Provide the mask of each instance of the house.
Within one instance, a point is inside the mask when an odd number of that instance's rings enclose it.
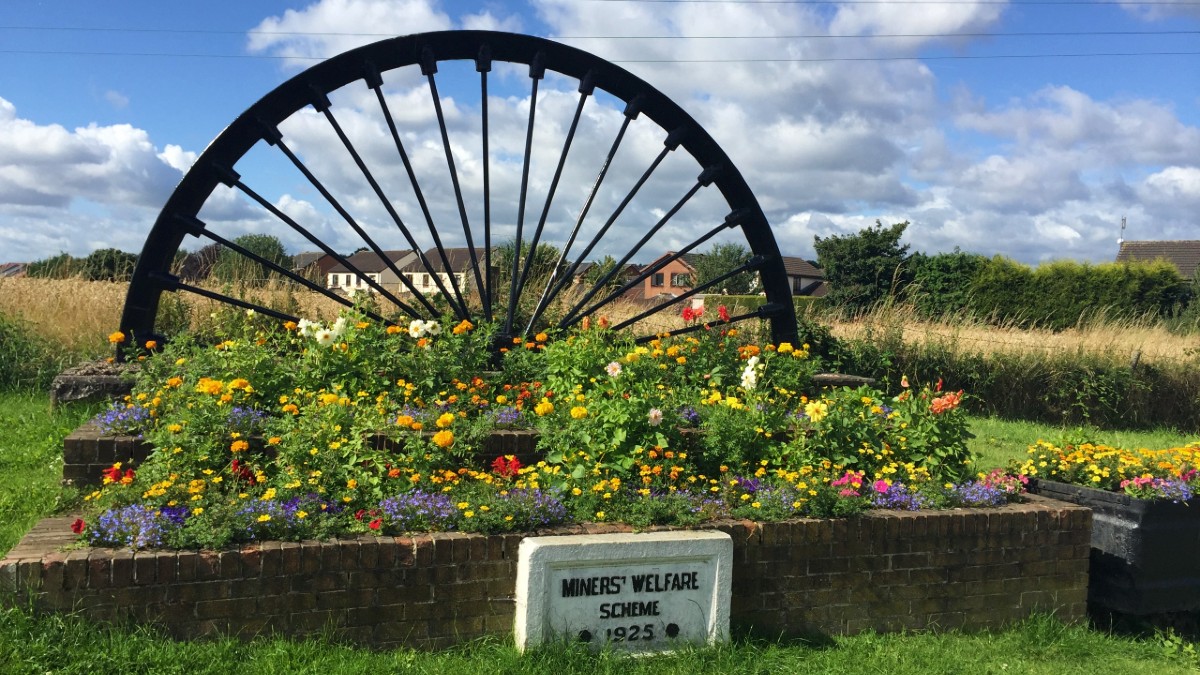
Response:
[[[1171,240],[1166,241],[1122,241],[1115,262],[1121,262],[1165,260],[1175,266],[1185,279],[1194,280],[1200,267],[1200,240]]]
[[[701,256],[700,254],[685,254],[672,260],[646,278],[643,283],[642,294],[643,299],[651,299],[663,295],[675,297],[692,289],[696,271],[695,265]],[[663,261],[677,254],[670,251],[645,266],[651,268]]]
[[[317,251],[311,252],[301,252],[292,256],[292,272],[299,275],[315,280],[325,279],[337,262],[331,255]]]
[[[398,277],[381,257],[372,251],[360,251],[347,258],[347,262],[365,276],[361,278],[347,266],[341,263],[337,263],[331,266],[325,276],[327,288],[351,295],[360,290],[375,290],[365,281],[368,277],[389,292],[397,292],[405,290]],[[383,252],[398,270],[402,270],[412,261],[418,258],[412,250],[394,250]]]
[[[826,295],[828,288],[825,282],[823,270],[811,262],[802,258],[791,256],[781,256],[783,265],[788,278],[789,287],[793,296],[803,296],[820,297]]]
[[[429,264],[428,270],[418,256],[414,256],[401,271],[422,294],[435,294],[440,293],[439,287],[434,279],[434,273],[440,279],[443,286],[448,290],[452,289],[450,276],[454,275],[454,282],[462,293],[466,294],[475,288],[474,271],[474,264],[483,265],[485,261],[484,249],[476,249],[474,263],[469,248],[465,247],[449,248],[443,249],[446,259],[444,263],[438,248],[434,247],[425,251],[424,255]],[[496,254],[493,250],[492,261],[495,266]],[[445,262],[450,263],[448,269]]]
[[[26,267],[25,263],[2,263],[0,266],[0,278],[14,278],[26,276]]]

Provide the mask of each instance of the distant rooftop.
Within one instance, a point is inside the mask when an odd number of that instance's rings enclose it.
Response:
[[[1116,262],[1142,261],[1147,262],[1161,259],[1173,264],[1184,278],[1194,279],[1200,264],[1200,240],[1168,240],[1164,241],[1121,241]]]

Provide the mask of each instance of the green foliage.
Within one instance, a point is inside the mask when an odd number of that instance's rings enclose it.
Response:
[[[78,356],[46,342],[38,336],[33,326],[19,318],[0,314],[0,391],[9,391],[21,388],[45,389],[56,375],[76,360]]]
[[[907,246],[899,243],[909,223],[907,221],[884,227],[878,219],[874,227],[869,227],[853,235],[833,235],[826,238],[816,237],[814,246],[818,255],[818,262],[830,287],[826,303],[855,313],[864,310],[891,296],[906,284],[909,276]]]
[[[1110,320],[1136,319],[1148,316],[1158,319],[1166,319],[1184,311],[1193,293],[1174,267],[1164,262],[1111,263],[1095,265],[1070,261],[1049,262],[1034,269],[998,255],[983,265],[974,276],[970,290],[970,307],[976,315],[1007,325],[1061,329],[1077,326],[1082,320],[1100,317]]]
[[[75,277],[78,273],[79,261],[64,251],[57,255],[29,263],[26,268],[26,273],[29,277],[61,279]]]
[[[93,281],[128,281],[132,276],[138,258],[136,254],[126,252],[113,248],[107,248],[94,251],[83,259],[77,262],[78,273],[85,279]]]
[[[972,309],[971,296],[972,282],[975,276],[989,262],[986,257],[976,254],[962,252],[957,249],[951,253],[942,253],[929,256],[919,253],[913,255],[909,262],[912,273],[912,278],[904,294],[922,316],[937,317],[962,313]]]
[[[697,287],[716,279],[730,272],[744,264],[751,258],[751,252],[743,245],[736,243],[714,243],[708,252],[697,258],[694,267],[696,271],[692,286]],[[710,291],[737,295],[750,293],[757,284],[757,276],[751,272],[743,272],[723,281]]]
[[[212,276],[224,282],[239,283],[255,286],[264,284],[276,273],[271,273],[257,262],[245,257],[231,249],[222,248],[211,270]],[[235,238],[233,242],[255,254],[286,269],[290,268],[291,258],[287,253],[281,241],[273,235],[255,234],[247,234]]]

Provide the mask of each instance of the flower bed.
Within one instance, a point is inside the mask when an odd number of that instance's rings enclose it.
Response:
[[[223,551],[185,551],[88,548],[60,551],[73,540],[67,528],[71,518],[45,520],[0,562],[0,597],[45,611],[72,611],[92,620],[149,622],[182,639],[228,634],[245,637],[268,633],[302,636],[324,631],[374,648],[409,647],[440,648],[485,635],[511,636],[519,534],[496,535],[437,533],[401,537],[368,535],[331,541],[262,542]],[[1053,612],[1066,622],[1085,618],[1091,512],[1082,507],[1031,497],[1029,502],[993,508],[938,511],[870,511],[855,519],[802,519],[771,523],[721,521],[708,526],[731,534],[734,544],[731,618],[735,626],[777,635],[852,634],[867,630],[997,629],[1038,612]],[[630,531],[626,525],[593,524],[542,531],[538,535]]]
[[[1195,468],[1200,444],[1175,449],[1131,451],[1085,443],[1061,448],[1042,441],[1030,448],[1031,456],[1022,470],[1039,478],[1031,482],[1031,490],[1041,495],[1089,507],[1094,511],[1089,599],[1094,607],[1125,614],[1152,615],[1200,610],[1200,505],[1193,492],[1200,484]]]
[[[903,383],[894,396],[865,386],[823,392],[812,383],[820,364],[802,344],[761,344],[732,328],[700,324],[694,314],[688,333],[637,344],[599,322],[576,333],[515,340],[494,360],[495,328],[414,320],[404,327],[349,313],[330,325],[285,323],[230,311],[224,333],[206,342],[183,336],[165,347],[139,344],[130,354],[141,366],[132,394],[95,421],[107,433],[138,432],[152,450],[139,466],[103,466],[101,487],[87,496],[89,513],[73,525],[90,544],[147,547],[220,547],[267,539],[297,540],[374,532],[395,535],[416,531],[515,532],[571,523],[619,521],[637,526],[690,525],[728,517],[761,520],[852,515],[868,508],[928,508],[1003,504],[1017,497],[1022,485],[1010,476],[968,477],[967,430],[958,406],[964,394]],[[495,434],[515,429],[534,430],[541,461],[490,451]]]

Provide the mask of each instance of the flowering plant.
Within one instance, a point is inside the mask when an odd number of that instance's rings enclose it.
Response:
[[[967,477],[966,431],[959,407],[963,395],[924,387],[889,396],[869,388],[818,393],[811,380],[820,365],[803,344],[759,344],[727,326],[707,328],[693,311],[694,332],[639,343],[599,321],[574,333],[514,340],[493,360],[494,328],[465,321],[442,323],[417,319],[386,325],[352,310],[331,323],[277,323],[260,315],[232,313],[209,344],[195,337],[178,338],[144,361],[131,397],[107,415],[129,421],[121,430],[139,431],[155,450],[138,468],[114,466],[99,489],[86,497],[92,512],[74,527],[90,542],[126,546],[215,546],[267,538],[300,539],[345,532],[397,533],[418,530],[523,531],[580,520],[687,524],[724,516],[761,519],[845,516],[867,509],[988,503],[988,495],[1016,496],[1015,483]],[[522,426],[537,430],[545,460],[528,465],[512,456],[480,457],[484,438],[494,429]]]
[[[1017,468],[1022,474],[1111,491],[1120,491],[1140,499],[1169,499],[1177,502],[1188,501],[1200,486],[1200,473],[1197,468],[1200,457],[1200,440],[1179,448],[1156,450],[1141,449],[1130,450],[1089,443],[1065,444],[1061,447],[1046,441],[1040,440],[1028,449],[1029,457]]]

